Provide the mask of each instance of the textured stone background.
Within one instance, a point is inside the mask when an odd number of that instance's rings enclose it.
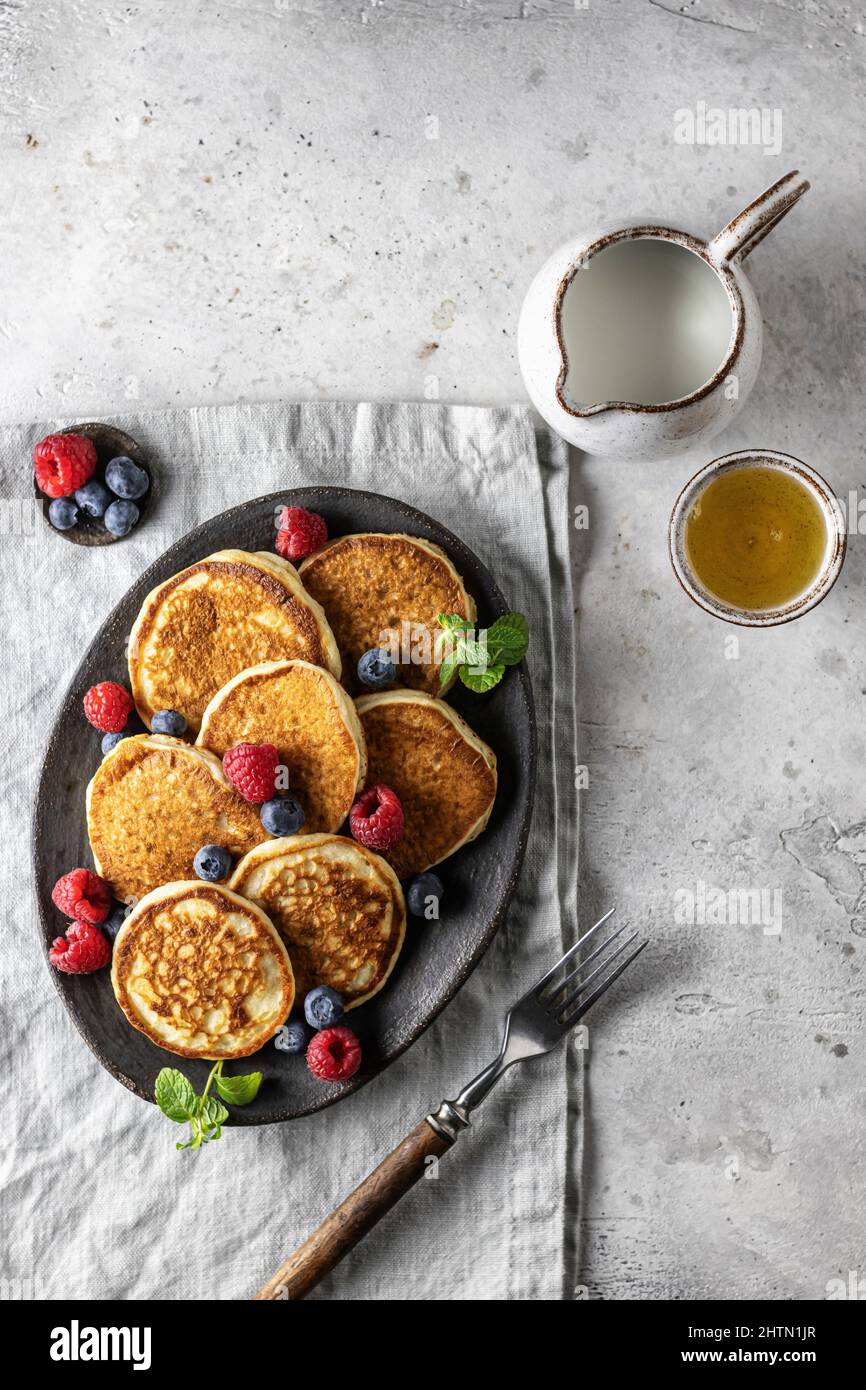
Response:
[[[808,173],[814,189],[749,262],[766,320],[765,362],[757,389],[737,424],[711,452],[764,444],[798,454],[826,473],[841,494],[866,484],[858,419],[864,365],[863,112],[866,24],[860,5],[739,0],[590,0],[587,9],[567,3],[338,3],[249,0],[245,3],[40,3],[0,0],[0,132],[5,180],[0,236],[0,415],[4,420],[270,398],[435,398],[483,403],[522,399],[513,338],[521,296],[541,258],[582,223],[648,211],[708,234],[789,166]],[[665,552],[666,519],[679,486],[708,456],[706,449],[674,462],[640,466],[575,457],[574,499],[590,506],[590,529],[575,534],[583,758],[590,770],[582,821],[583,916],[615,900],[656,942],[638,981],[596,1013],[592,1030],[578,1279],[592,1297],[824,1297],[828,1279],[866,1268],[862,1234],[866,800],[863,789],[863,540],[854,535],[843,577],[829,601],[803,621],[770,633],[742,633],[734,656],[726,629],[691,606],[672,581]],[[673,113],[698,103],[780,109],[783,150],[676,145]],[[782,892],[782,931],[676,923],[675,894],[701,884]]]

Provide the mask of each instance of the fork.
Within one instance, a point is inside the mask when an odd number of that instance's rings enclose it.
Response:
[[[402,1141],[321,1224],[255,1295],[255,1300],[290,1301],[303,1299],[345,1256],[452,1145],[470,1122],[470,1115],[513,1064],[551,1051],[649,943],[634,933],[611,949],[626,929],[625,924],[594,946],[590,954],[580,959],[580,953],[616,910],[611,909],[507,1012],[499,1056],[462,1089],[454,1101],[446,1100],[408,1133]],[[573,967],[560,979],[561,973],[570,962]]]

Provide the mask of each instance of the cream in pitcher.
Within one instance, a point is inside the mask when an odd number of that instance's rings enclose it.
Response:
[[[731,308],[723,282],[703,259],[676,243],[657,239],[626,239],[604,248],[569,282],[563,297],[560,322],[566,369],[563,395],[573,403],[586,407],[612,400],[629,401],[648,406],[687,397],[709,380],[727,354],[732,328]]]

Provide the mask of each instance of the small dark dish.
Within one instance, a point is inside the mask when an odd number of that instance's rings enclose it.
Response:
[[[447,886],[440,923],[409,919],[404,949],[390,980],[378,995],[345,1018],[361,1039],[365,1059],[359,1073],[345,1084],[325,1084],[312,1077],[302,1057],[285,1056],[269,1043],[253,1057],[228,1065],[231,1073],[261,1070],[265,1079],[255,1100],[243,1109],[232,1108],[231,1123],[254,1124],[282,1121],[312,1113],[359,1089],[399,1056],[432,1022],[477,965],[504,918],[518,879],[529,833],[536,764],[536,729],[531,684],[524,664],[508,670],[500,684],[482,697],[457,684],[447,698],[497,754],[499,777],[498,794],[487,830],[436,869]],[[199,558],[221,549],[273,550],[277,507],[297,504],[323,514],[332,537],[358,531],[404,532],[433,541],[447,551],[477,602],[479,626],[487,626],[510,607],[488,570],[464,543],[429,517],[398,500],[365,492],[322,487],[297,489],[259,498],[212,518],[172,546],[126,594],[94,638],[75,675],[53,727],[41,774],[34,814],[34,862],[42,947],[65,929],[62,917],[50,900],[56,878],[75,866],[92,864],[85,825],[85,786],[100,761],[99,736],[86,722],[81,704],[84,692],[98,680],[128,681],[124,643],[143,599],[151,589]],[[130,1027],[115,1000],[107,969],[89,977],[62,974],[48,969],[80,1032],[103,1065],[130,1090],[151,1101],[156,1074],[162,1066],[178,1066],[201,1091],[210,1064],[181,1059],[160,1049]]]
[[[77,424],[55,432],[61,434],[79,434],[92,440],[97,454],[97,465],[93,477],[104,483],[106,466],[116,457],[127,456],[147,474],[150,483],[142,498],[134,499],[139,511],[139,520],[126,536],[115,536],[106,527],[103,517],[92,517],[79,508],[79,519],[71,529],[61,530],[51,525],[49,514],[50,498],[40,490],[34,479],[34,489],[46,524],[54,534],[76,544],[90,547],[108,545],[134,534],[143,523],[148,510],[156,496],[156,487],[154,474],[139,445],[131,436],[111,425],[99,423]]]

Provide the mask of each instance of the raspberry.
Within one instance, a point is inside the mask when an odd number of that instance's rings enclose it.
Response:
[[[270,744],[241,743],[225,752],[222,761],[223,771],[231,784],[247,802],[263,803],[274,796],[279,756],[277,748]]]
[[[364,791],[352,806],[349,816],[351,835],[366,847],[376,850],[389,850],[400,840],[404,829],[404,813],[399,799],[390,788],[381,783]]]
[[[108,915],[111,904],[111,896],[108,886],[103,879],[85,868],[77,868],[60,877],[52,891],[52,902],[66,915],[92,925],[102,923]]]
[[[87,922],[76,921],[69,924],[66,935],[55,939],[49,951],[49,962],[57,969],[65,973],[88,974],[100,969],[109,963],[112,953],[110,944],[98,927]]]
[[[304,558],[318,549],[326,542],[328,537],[326,523],[320,515],[299,507],[288,507],[281,510],[279,520],[279,527],[276,542],[276,550],[284,558],[294,561]]]
[[[89,722],[101,732],[120,732],[125,726],[133,707],[133,701],[128,691],[121,685],[115,682],[103,681],[90,688],[85,695],[83,701],[85,714]]]
[[[92,441],[84,436],[73,434],[56,434],[47,436],[36,445],[33,452],[36,481],[41,491],[53,499],[69,495],[84,484],[94,473],[97,463],[97,454]]]
[[[343,1026],[335,1026],[316,1033],[309,1043],[306,1054],[307,1064],[313,1075],[324,1081],[343,1081],[354,1075],[361,1065],[362,1055],[360,1044],[356,1035],[349,1029]]]

